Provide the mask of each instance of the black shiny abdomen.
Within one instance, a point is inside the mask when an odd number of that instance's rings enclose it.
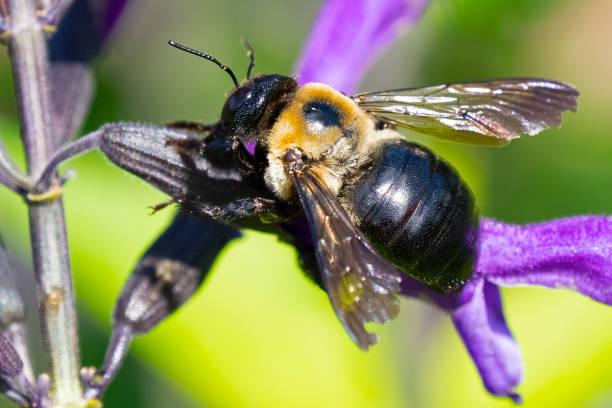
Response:
[[[402,140],[382,143],[374,154],[374,160],[350,190],[345,192],[352,204],[360,229],[380,253],[409,275],[439,290],[446,292],[460,289],[471,275],[478,228],[478,216],[472,193],[456,172],[450,165],[422,146]]]

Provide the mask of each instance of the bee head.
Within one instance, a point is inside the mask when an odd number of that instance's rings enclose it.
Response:
[[[228,97],[221,112],[221,126],[228,134],[238,136],[242,141],[251,140],[256,137],[262,139],[266,136],[279,115],[292,98],[297,89],[297,83],[293,78],[275,74],[273,75],[260,75],[247,80],[237,87]]]
[[[264,141],[277,117],[290,101],[298,88],[297,83],[293,78],[276,74],[272,75],[257,75],[251,79],[251,71],[255,64],[253,50],[247,42],[243,40],[250,62],[246,75],[246,80],[240,84],[232,70],[210,54],[191,48],[173,41],[169,41],[170,45],[183,51],[197,56],[214,63],[231,77],[235,87],[227,99],[222,109],[220,123],[223,131],[228,135],[236,136],[244,142],[252,140],[256,138],[260,141]]]

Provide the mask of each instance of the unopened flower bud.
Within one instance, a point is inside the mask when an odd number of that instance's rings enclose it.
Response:
[[[85,396],[89,399],[100,398],[122,365],[133,337],[147,332],[178,308],[196,292],[209,271],[218,253],[231,240],[240,236],[239,230],[216,222],[184,215],[178,215],[169,227],[148,250],[138,263],[125,285],[115,307],[113,331],[102,366],[94,373],[85,369],[81,378],[86,385]]]
[[[213,174],[209,174],[210,170],[218,170],[202,155],[198,153],[197,146],[192,146],[198,139],[186,135],[184,131],[180,132],[168,128],[156,126],[130,123],[117,123],[104,126],[104,133],[100,143],[102,152],[114,163],[120,167],[142,178],[157,188],[174,197],[183,197],[188,194],[195,195],[203,189],[207,188],[207,183],[216,182],[220,179],[225,179],[233,184],[242,177],[237,169],[226,169],[226,174],[220,175],[218,171]],[[222,189],[222,185],[215,184],[217,188]],[[226,158],[226,163],[231,162],[231,158]]]
[[[0,330],[5,330],[11,323],[23,321],[25,316],[23,300],[16,288],[13,278],[13,273],[6,255],[0,240]]]
[[[113,163],[143,179],[165,193],[178,200],[189,209],[191,202],[196,203],[203,198],[208,202],[219,203],[257,197],[272,197],[271,193],[263,187],[262,180],[251,174],[245,174],[236,164],[231,146],[232,142],[231,138],[217,138],[206,143],[203,136],[188,133],[184,130],[179,131],[166,127],[129,123],[106,124],[101,128],[102,136],[97,141],[101,150]]]
[[[12,378],[18,375],[22,372],[23,368],[23,363],[14,347],[10,343],[6,337],[0,333],[0,376]]]
[[[239,236],[239,232],[234,228],[221,224],[187,216],[179,215],[139,261],[124,287],[115,309],[114,317],[116,324],[128,324],[135,334],[146,333],[186,301],[197,291],[219,251],[231,240]]]

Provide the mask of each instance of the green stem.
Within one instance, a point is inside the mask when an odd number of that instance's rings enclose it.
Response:
[[[84,406],[79,374],[80,360],[75,305],[65,227],[63,207],[61,198],[37,202],[28,202],[33,263],[37,282],[43,340],[43,351],[47,368],[52,380],[51,392],[54,406],[63,407]],[[11,34],[9,46],[21,126],[21,136],[24,143],[30,177],[38,176],[52,154],[52,123],[47,45],[42,28],[37,19],[34,0],[8,0],[8,7],[11,18]]]

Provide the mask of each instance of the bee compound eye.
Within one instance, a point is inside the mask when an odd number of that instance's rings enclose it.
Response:
[[[240,88],[233,93],[228,99],[225,104],[222,111],[221,118],[223,125],[230,125],[234,121],[236,113],[246,102],[252,98],[253,94],[251,87],[249,86]]]

